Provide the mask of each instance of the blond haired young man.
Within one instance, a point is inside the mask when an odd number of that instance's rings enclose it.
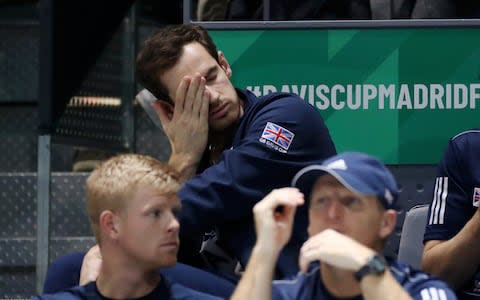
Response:
[[[169,267],[176,263],[179,244],[179,225],[177,215],[181,207],[177,194],[179,187],[176,172],[166,165],[150,157],[133,154],[126,154],[111,158],[100,165],[87,179],[87,210],[95,237],[103,255],[103,260],[99,275],[96,281],[55,294],[39,296],[35,299],[218,299],[218,298],[192,290],[178,284],[170,282],[158,273],[159,269]]]

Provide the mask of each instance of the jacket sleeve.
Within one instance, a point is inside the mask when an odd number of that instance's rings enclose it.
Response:
[[[417,283],[411,286],[406,288],[407,292],[411,295],[414,300],[438,299],[451,300],[456,300],[457,298],[456,294],[443,282],[439,280],[432,278],[428,278],[430,279],[421,280]]]
[[[447,240],[456,235],[468,221],[472,216],[467,212],[472,205],[468,192],[468,165],[465,161],[467,154],[463,152],[462,148],[456,140],[452,139],[449,143],[439,164],[430,203],[426,229],[424,237],[424,242],[431,240]]]
[[[180,198],[182,202],[182,212],[180,216],[182,227],[182,233],[190,234],[194,232],[199,233],[221,224],[228,220],[230,222],[251,214],[254,204],[274,188],[288,186],[295,173],[309,162],[316,162],[335,154],[335,149],[327,128],[316,110],[299,98],[293,96],[289,96],[259,108],[253,117],[243,118],[236,136],[243,136],[238,141],[234,141],[234,147],[223,152],[219,162],[185,183],[180,192]],[[274,143],[267,143],[261,139],[268,121],[293,134],[282,146],[288,146],[286,151]]]

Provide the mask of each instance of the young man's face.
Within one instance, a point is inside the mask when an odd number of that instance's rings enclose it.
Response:
[[[211,97],[209,107],[209,126],[214,131],[221,131],[231,126],[236,123],[243,113],[242,104],[230,80],[231,74],[231,68],[222,53],[219,57],[219,63],[211,56],[203,46],[198,43],[194,42],[184,46],[182,55],[179,60],[173,67],[162,74],[160,79],[166,87],[170,97],[175,102],[178,88],[180,83],[186,75],[192,78],[197,72],[206,79],[205,87],[210,93]]]
[[[158,192],[155,188],[149,187],[140,187],[134,194],[123,211],[117,215],[119,226],[118,246],[122,248],[124,252],[131,262],[146,268],[154,268],[167,267],[176,263],[179,244],[179,223],[176,216],[180,209],[180,202],[178,198],[175,194],[169,195],[165,195]]]
[[[382,240],[388,236],[385,231],[385,224],[384,220],[385,212],[377,198],[373,196],[364,196],[354,193],[341,184],[336,178],[330,175],[324,175],[317,179],[312,191],[309,206],[309,223],[308,232],[310,237],[328,228],[333,229],[354,239],[362,244],[372,248],[378,248]]]

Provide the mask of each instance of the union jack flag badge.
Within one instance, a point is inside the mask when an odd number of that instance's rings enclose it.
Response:
[[[478,207],[480,206],[480,188],[476,187],[474,188],[473,199],[473,206]]]
[[[290,146],[292,142],[295,135],[294,133],[276,124],[268,121],[261,135],[260,142],[264,143],[281,152],[286,153]]]

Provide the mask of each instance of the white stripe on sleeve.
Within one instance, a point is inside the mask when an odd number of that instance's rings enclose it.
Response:
[[[439,224],[444,224],[444,218],[445,212],[446,200],[448,193],[448,177],[444,177],[443,191],[442,195],[440,211]]]
[[[429,287],[429,292],[432,300],[439,300],[438,290],[436,288],[432,287],[430,289]]]
[[[436,182],[435,183],[433,197],[430,212],[429,220],[428,224],[430,225],[433,224],[433,217],[435,214],[435,209],[437,201],[437,197],[436,196],[438,192],[438,184],[439,178],[436,178]]]
[[[431,300],[431,299],[428,289],[422,289],[420,295],[421,293],[422,300]]]
[[[448,177],[437,177],[435,186],[433,198],[431,211],[429,219],[429,225],[436,224],[444,224],[444,220],[446,201],[448,194]]]

